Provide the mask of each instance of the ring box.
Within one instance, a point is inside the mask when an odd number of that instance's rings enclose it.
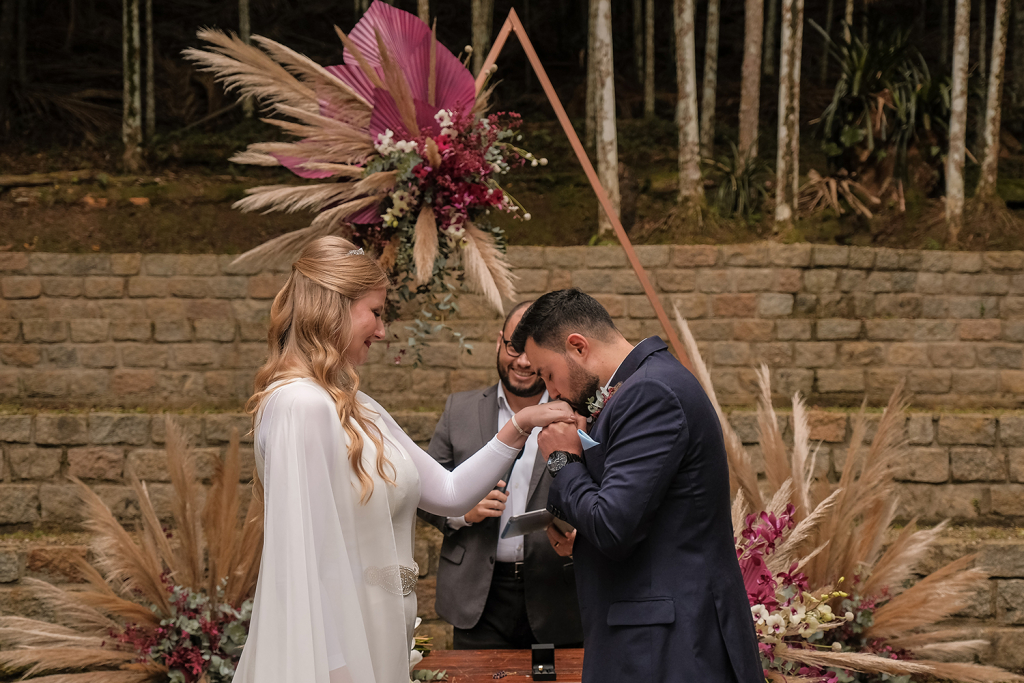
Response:
[[[532,679],[536,681],[552,681],[556,680],[555,664],[555,648],[553,644],[534,644],[532,647]]]

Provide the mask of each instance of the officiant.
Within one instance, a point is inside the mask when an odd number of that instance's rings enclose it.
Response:
[[[499,536],[511,516],[546,508],[551,478],[545,471],[543,458],[537,455],[537,433],[531,434],[519,458],[497,487],[463,517],[442,517],[419,511],[420,517],[444,532],[437,579],[436,612],[454,626],[454,649],[526,649],[536,643],[553,643],[558,646],[581,646],[583,638],[572,558],[572,536],[557,535],[558,548],[544,531],[503,539]],[[509,339],[531,301],[520,303],[510,311],[495,344],[499,382],[487,388],[451,394],[427,450],[442,465],[451,469],[479,450],[523,407],[548,401],[544,383],[530,366],[528,358],[513,351]]]

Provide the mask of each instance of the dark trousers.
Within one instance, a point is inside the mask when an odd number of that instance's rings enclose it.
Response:
[[[454,629],[453,646],[456,650],[479,649],[528,649],[537,642],[532,632],[527,615],[524,584],[522,579],[495,575],[492,581],[483,612],[477,624],[471,629]]]

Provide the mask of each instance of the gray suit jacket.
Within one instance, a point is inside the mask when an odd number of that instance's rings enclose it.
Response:
[[[439,615],[460,629],[473,629],[482,615],[491,583],[501,518],[489,518],[480,523],[455,530],[447,526],[445,517],[432,515],[421,510],[418,515],[445,533],[439,564],[436,597],[436,609]],[[558,645],[583,642],[582,629],[572,560],[555,554],[544,531],[527,535],[524,546],[525,593],[530,626],[538,642],[549,642]],[[448,470],[456,467],[479,450],[497,433],[498,413],[498,397],[497,384],[485,389],[462,392],[450,395],[435,431],[427,451]],[[538,456],[531,476],[527,510],[546,509],[551,478],[544,470],[544,460]]]

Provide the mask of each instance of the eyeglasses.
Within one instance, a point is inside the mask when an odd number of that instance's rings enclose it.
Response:
[[[505,351],[510,357],[515,358],[519,357],[521,353],[515,350],[512,345],[512,341],[505,338],[503,332],[501,332],[501,336],[502,342],[504,346]]]

